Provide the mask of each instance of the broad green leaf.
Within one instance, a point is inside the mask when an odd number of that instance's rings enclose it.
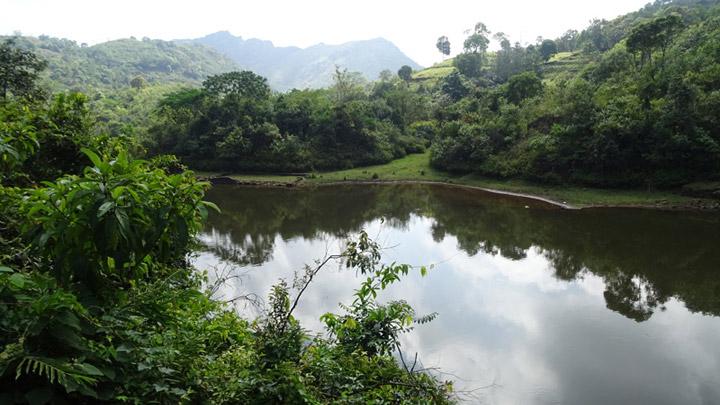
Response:
[[[107,201],[100,206],[97,213],[97,218],[102,218],[107,212],[115,207],[115,202],[113,201]]]
[[[84,374],[94,376],[103,376],[103,373],[97,368],[91,364],[87,363],[82,363],[77,365],[78,369],[82,371]]]
[[[94,152],[89,149],[85,148],[81,148],[82,153],[84,153],[90,159],[94,166],[99,167],[100,167],[102,161],[98,155]]]
[[[221,211],[219,207],[214,203],[207,201],[202,201],[202,204],[210,208],[215,210],[218,213],[222,212]]]
[[[14,287],[18,289],[22,289],[24,287],[27,280],[26,276],[22,274],[18,273],[14,273],[8,279],[10,284]]]

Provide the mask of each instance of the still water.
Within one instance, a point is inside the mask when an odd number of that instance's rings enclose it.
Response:
[[[340,253],[345,237],[364,229],[384,247],[383,261],[435,266],[426,277],[413,274],[382,293],[381,300],[405,299],[420,315],[438,312],[438,318],[402,337],[405,357],[418,358],[424,368],[434,368],[442,380],[452,380],[468,402],[499,404],[720,404],[720,214],[619,209],[563,210],[530,201],[496,196],[477,191],[426,185],[360,185],[296,189],[280,189],[215,186],[206,197],[221,207],[222,214],[211,216],[202,237],[207,248],[197,257],[197,267],[236,276],[218,293],[228,299],[251,293],[263,298],[280,277],[292,282],[293,273],[327,254]],[[336,266],[323,269],[304,296],[296,315],[307,329],[323,331],[318,318],[327,311],[341,312],[337,303],[348,302],[359,281],[353,272]],[[258,314],[259,308],[239,300],[238,310]]]

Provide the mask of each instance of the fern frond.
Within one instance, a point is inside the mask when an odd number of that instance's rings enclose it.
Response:
[[[71,364],[59,361],[55,359],[31,356],[26,356],[21,360],[16,369],[16,381],[23,375],[34,374],[45,378],[52,384],[57,383],[61,385],[65,388],[70,388],[67,381],[71,381],[77,385],[84,386],[96,384],[96,379],[79,371]]]

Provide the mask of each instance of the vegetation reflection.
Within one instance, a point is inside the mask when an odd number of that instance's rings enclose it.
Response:
[[[608,308],[638,322],[647,320],[671,298],[680,299],[690,311],[720,316],[720,283],[713,267],[720,261],[720,251],[712,247],[720,245],[720,219],[714,214],[626,210],[594,210],[568,211],[539,206],[525,207],[525,202],[514,201],[478,192],[439,186],[415,185],[390,186],[342,186],[300,190],[218,187],[209,192],[208,198],[223,207],[223,214],[211,215],[204,238],[207,249],[224,259],[243,265],[258,265],[271,260],[277,236],[286,240],[294,238],[317,239],[326,236],[344,236],[356,232],[369,222],[383,218],[393,228],[406,228],[414,216],[433,218],[432,237],[437,243],[448,237],[456,238],[460,249],[471,256],[483,253],[518,260],[523,260],[531,249],[537,249],[549,262],[557,279],[571,281],[589,273],[601,277],[605,283],[605,298]]]

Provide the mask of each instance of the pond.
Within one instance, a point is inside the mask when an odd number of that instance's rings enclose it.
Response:
[[[382,261],[434,266],[425,277],[414,273],[380,294],[381,300],[405,299],[420,315],[438,312],[437,318],[403,336],[403,353],[441,377],[451,381],[469,402],[503,404],[720,404],[720,214],[709,212],[675,212],[633,209],[564,210],[529,200],[498,196],[475,190],[429,185],[351,185],[294,189],[215,186],[206,196],[223,210],[211,216],[201,238],[206,246],[195,261],[199,268],[235,275],[219,293],[227,299],[250,294],[264,298],[280,277],[291,282],[295,272],[328,254],[341,252],[345,238],[364,229],[384,247]],[[305,328],[322,332],[319,316],[329,311],[341,312],[337,303],[348,301],[360,282],[355,273],[337,265],[324,269],[308,289],[296,313]],[[237,309],[253,316],[260,309],[240,300]]]

